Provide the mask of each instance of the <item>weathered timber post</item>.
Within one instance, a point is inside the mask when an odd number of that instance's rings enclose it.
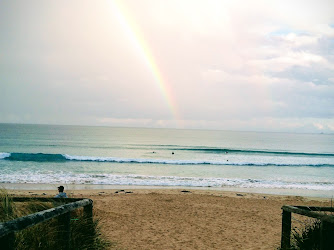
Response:
[[[290,247],[291,226],[291,212],[285,211],[283,208],[282,219],[282,227],[281,244],[281,248],[284,249],[289,249]]]
[[[329,250],[333,249],[334,243],[334,227],[333,223],[325,222],[327,221],[322,221],[321,223],[320,248],[322,250]]]
[[[69,250],[70,248],[71,233],[70,222],[70,212],[68,212],[58,217],[59,229],[59,237],[61,249]]]
[[[14,250],[15,237],[15,233],[13,232],[11,233],[10,233],[6,235],[5,236],[0,238],[0,245],[2,249]]]
[[[84,207],[84,212],[85,218],[87,221],[89,232],[88,230],[89,236],[90,245],[94,243],[92,241],[94,240],[95,230],[93,223],[93,204],[91,203],[85,206]]]
[[[93,221],[93,204],[91,204],[93,203],[89,204],[85,206],[84,207],[84,212],[85,216],[87,219],[88,220],[92,223]]]

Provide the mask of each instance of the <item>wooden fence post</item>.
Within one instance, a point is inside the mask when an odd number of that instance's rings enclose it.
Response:
[[[290,248],[290,244],[291,228],[291,212],[285,211],[283,208],[282,219],[282,227],[281,244],[281,248],[285,250]]]
[[[69,250],[70,248],[71,233],[70,222],[70,212],[68,212],[58,217],[59,229],[59,237],[61,249]]]
[[[334,227],[333,223],[325,222],[327,221],[323,221],[321,222],[320,243],[320,249],[323,250],[328,250],[333,249],[334,239]]]
[[[0,244],[1,248],[10,250],[14,250],[15,248],[14,249],[15,237],[15,233],[13,232],[14,233],[10,233],[5,236],[1,238],[0,239]]]
[[[85,206],[84,207],[84,212],[85,216],[89,222],[93,223],[93,204],[89,204]]]
[[[95,229],[93,223],[93,205],[91,202],[91,204],[84,206],[84,211],[85,219],[86,219],[89,226],[88,225],[89,233],[88,231],[89,237],[88,241],[93,245],[94,238],[95,233]]]

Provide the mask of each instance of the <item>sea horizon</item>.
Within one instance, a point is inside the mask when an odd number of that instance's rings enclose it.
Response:
[[[276,130],[270,131],[272,130],[255,130],[231,129],[227,129],[205,128],[191,128],[169,127],[159,127],[151,126],[153,127],[145,126],[115,126],[111,125],[91,124],[84,125],[86,124],[65,124],[43,123],[26,123],[6,122],[0,122],[0,124],[7,125],[5,124],[12,125],[30,125],[35,126],[33,125],[40,126],[62,126],[83,127],[91,127],[112,128],[125,128],[152,129],[161,129],[182,130],[193,130],[214,131],[239,132],[243,132],[266,133],[270,133],[303,134],[321,134],[334,135],[334,132],[325,132],[321,131],[317,132],[293,131]]]

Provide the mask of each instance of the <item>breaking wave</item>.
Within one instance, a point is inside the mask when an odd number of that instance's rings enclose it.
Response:
[[[15,161],[23,161],[46,162],[55,162],[78,161],[103,162],[126,163],[156,164],[184,165],[224,165],[247,166],[302,166],[325,167],[334,167],[334,164],[314,163],[288,163],[266,162],[262,163],[256,162],[230,162],[226,161],[194,160],[180,160],[158,159],[127,158],[111,157],[82,156],[77,156],[65,154],[56,154],[34,153],[0,153],[0,159],[4,160]]]

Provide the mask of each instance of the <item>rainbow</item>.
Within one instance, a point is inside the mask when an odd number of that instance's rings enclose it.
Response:
[[[152,73],[156,83],[173,117],[177,122],[181,121],[178,111],[177,112],[176,102],[173,96],[172,91],[168,84],[164,78],[162,73],[148,44],[145,39],[145,37],[140,30],[136,23],[132,18],[131,14],[127,12],[125,7],[120,3],[123,1],[111,0],[109,2],[111,6],[112,10],[116,15],[124,31],[128,37],[142,57],[149,69]]]

